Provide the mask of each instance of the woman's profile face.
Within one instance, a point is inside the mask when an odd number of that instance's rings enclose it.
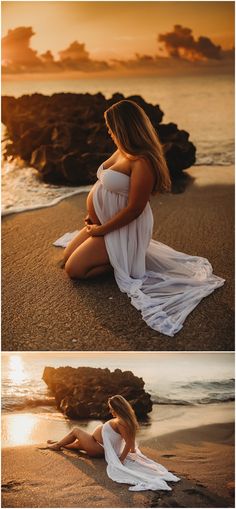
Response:
[[[107,121],[106,123],[105,121],[108,132],[109,136],[111,137],[115,144],[116,144],[115,137],[108,124],[107,125]]]
[[[116,415],[117,415],[115,411],[113,409],[109,403],[108,405],[109,411],[114,418]]]
[[[113,140],[114,136],[111,130],[107,124],[108,133]]]

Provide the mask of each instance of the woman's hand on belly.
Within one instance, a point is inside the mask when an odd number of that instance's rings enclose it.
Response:
[[[106,234],[103,231],[103,227],[102,225],[90,224],[87,223],[87,227],[86,230],[88,234],[88,235],[93,236],[103,236]]]
[[[86,225],[92,225],[93,223],[92,219],[90,217],[88,213],[84,219],[85,226]]]

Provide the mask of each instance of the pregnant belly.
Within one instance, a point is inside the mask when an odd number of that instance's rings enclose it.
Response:
[[[87,208],[87,212],[93,224],[101,224],[96,214],[93,203],[93,188],[89,193],[88,197],[87,198],[87,202],[86,204]]]
[[[102,444],[103,443],[102,434],[102,429],[103,425],[98,425],[100,426],[97,426],[92,434],[92,435],[96,441]]]

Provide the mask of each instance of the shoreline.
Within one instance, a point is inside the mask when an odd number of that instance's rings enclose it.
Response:
[[[172,507],[173,499],[177,507],[234,507],[234,501],[227,484],[234,480],[234,449],[233,442],[234,426],[232,422],[222,424],[213,424],[167,434],[146,440],[141,442],[141,449],[146,455],[162,464],[181,479],[179,483],[172,484],[173,492],[130,492],[127,485],[120,485],[112,481],[107,477],[105,459],[89,458],[81,453],[64,450],[58,453],[29,446],[4,449],[2,454],[3,466],[3,492],[2,499],[3,507],[148,507]]]
[[[99,419],[95,420],[78,420],[68,419],[55,408],[55,412],[52,413],[35,411],[7,412],[2,413],[2,448],[34,445],[40,442],[46,442],[47,439],[57,439],[68,433],[73,427],[78,426],[91,433],[96,426],[105,422]],[[234,402],[227,402],[202,406],[154,405],[147,422],[140,421],[140,428],[136,439],[141,442],[151,440],[157,436],[162,438],[165,434],[184,432],[185,429],[191,429],[204,426],[234,422]],[[27,430],[21,434],[19,430]]]
[[[226,280],[224,286],[205,298],[189,316],[180,332],[172,339],[149,328],[142,319],[140,314],[130,303],[128,297],[120,292],[112,275],[88,281],[70,281],[64,271],[59,268],[62,256],[62,249],[53,247],[52,243],[66,232],[82,228],[85,212],[86,193],[62,200],[58,205],[39,210],[5,216],[2,223],[3,245],[3,282],[5,289],[2,308],[3,312],[2,347],[5,351],[20,350],[124,350],[141,351],[145,350],[162,351],[205,350],[212,351],[234,349],[233,307],[233,265],[232,261],[233,243],[234,176],[232,166],[224,167],[194,166],[185,172],[192,179],[184,193],[152,197],[151,203],[154,219],[153,238],[182,252],[208,258],[216,274]]]
[[[89,193],[93,186],[92,185],[70,186],[64,186],[49,184],[40,179],[40,176],[33,167],[20,168],[22,167],[20,166],[17,168],[13,167],[13,169],[2,176],[2,184],[4,184],[3,179],[9,179],[14,172],[21,175],[24,171],[28,173],[31,172],[30,181],[29,179],[28,185],[35,187],[33,196],[35,199],[35,193],[38,189],[43,188],[51,194],[60,190],[66,191],[66,193],[58,196],[55,193],[55,196],[50,203],[40,203],[23,206],[16,206],[11,209],[6,206],[1,211],[1,217],[3,218],[10,215],[33,211],[45,208],[53,207],[62,201],[78,194]],[[173,185],[173,189],[172,194],[181,194],[186,191],[177,191],[184,186],[188,187],[190,183],[187,178],[191,177],[186,169],[182,175]],[[198,163],[189,168],[189,170],[196,168],[207,168],[216,167],[217,169],[230,168],[234,167],[234,163],[214,165],[216,164],[208,164],[210,165]],[[20,181],[14,190],[16,193],[20,183],[20,190],[22,190],[27,183]],[[35,176],[35,183],[33,177],[33,172]],[[14,186],[14,179],[13,181],[13,188]]]

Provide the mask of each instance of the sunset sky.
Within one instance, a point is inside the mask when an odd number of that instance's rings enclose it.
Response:
[[[153,65],[153,57],[156,65],[165,57],[197,62],[223,60],[232,56],[228,50],[232,49],[234,42],[234,2],[220,1],[164,2],[132,1],[85,2],[75,1],[18,2],[2,1],[2,55],[7,65],[4,72],[25,72],[24,64],[33,73],[40,62],[45,71],[71,70],[81,70],[83,66],[85,71],[104,71],[109,70],[107,63],[119,59],[119,65],[123,65],[123,61],[131,60],[132,67]],[[25,55],[25,61],[19,59],[19,55]],[[81,64],[79,69],[75,65],[79,59]],[[174,29],[174,25],[181,25],[178,29]]]

